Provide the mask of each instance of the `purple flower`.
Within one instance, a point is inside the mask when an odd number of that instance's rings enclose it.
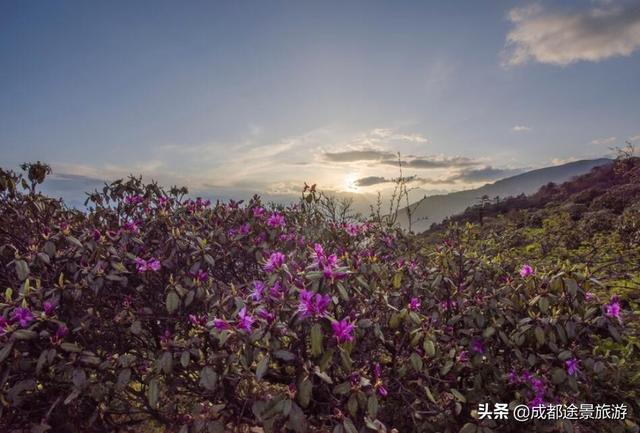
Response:
[[[251,294],[251,296],[254,300],[254,301],[258,302],[262,300],[264,295],[265,285],[262,281],[254,281],[253,284],[254,289],[253,290]]]
[[[457,361],[460,363],[464,363],[468,361],[469,360],[468,351],[464,350],[461,350],[457,357]]]
[[[481,339],[479,338],[474,338],[471,343],[471,347],[474,352],[482,354],[485,352],[485,348],[483,343]]]
[[[209,276],[207,271],[200,269],[195,275],[195,280],[202,282],[204,282],[208,280]]]
[[[353,237],[358,235],[361,231],[361,226],[357,224],[352,223],[348,223],[346,226],[345,230],[349,235]]]
[[[13,312],[11,318],[15,321],[19,321],[20,326],[23,328],[27,327],[31,321],[33,321],[34,317],[31,311],[27,308],[17,307]]]
[[[239,320],[237,322],[237,327],[246,331],[250,333],[252,330],[252,326],[255,320],[251,315],[247,314],[245,305],[238,313]]]
[[[138,273],[139,272],[153,271],[157,271],[160,269],[161,265],[159,261],[152,256],[148,261],[139,257],[135,257],[135,261]]]
[[[412,311],[416,311],[420,308],[421,304],[420,300],[418,298],[414,297],[412,298],[411,298],[408,308]]]
[[[280,252],[275,252],[270,255],[268,260],[264,266],[264,269],[268,272],[272,272],[276,270],[281,268],[284,263],[286,258],[284,254]]]
[[[585,299],[588,303],[596,298],[596,295],[592,292],[586,292],[585,295]]]
[[[259,206],[252,208],[253,217],[256,218],[260,218],[264,215],[265,211],[265,210],[263,207]]]
[[[617,296],[613,296],[611,299],[609,304],[605,305],[605,314],[609,317],[617,318],[619,319],[620,318],[620,314],[621,308],[619,303],[619,299]]]
[[[333,322],[331,325],[333,330],[334,336],[339,344],[341,343],[353,341],[353,332],[354,328],[352,324],[346,318],[339,321]]]
[[[43,304],[43,309],[46,315],[48,316],[52,316],[56,308],[56,307],[53,303],[49,301],[45,301]]]
[[[93,230],[92,234],[95,241],[99,241],[101,237],[102,236],[100,231],[97,229],[93,229]]]
[[[275,315],[263,308],[262,308],[257,311],[258,316],[262,319],[270,323],[271,322],[275,319]]]
[[[238,233],[242,235],[247,235],[250,231],[251,227],[249,223],[245,223],[238,229]]]
[[[328,295],[314,294],[311,291],[303,290],[300,293],[298,310],[302,318],[312,317],[320,317],[324,315],[331,301],[331,297]]]
[[[377,391],[382,397],[386,397],[388,394],[388,392],[381,379],[381,368],[380,364],[376,362],[374,365],[374,376],[376,380],[375,381],[374,387]]]
[[[51,338],[52,343],[56,343],[63,339],[68,333],[68,328],[64,325],[60,325],[54,334]]]
[[[160,261],[152,257],[147,263],[148,269],[152,271],[158,271],[160,268],[161,266]]]
[[[267,225],[274,228],[279,227],[284,227],[286,224],[284,216],[278,212],[273,212],[267,220]]]
[[[579,371],[578,366],[578,360],[574,358],[570,359],[565,362],[567,370],[567,373],[572,376],[575,376],[578,372]]]
[[[231,325],[226,321],[222,319],[214,319],[213,321],[209,323],[209,326],[213,325],[214,328],[219,331],[227,330],[231,328]]]
[[[520,276],[523,278],[525,278],[533,274],[534,272],[533,268],[528,264],[524,264],[521,269],[520,272]]]

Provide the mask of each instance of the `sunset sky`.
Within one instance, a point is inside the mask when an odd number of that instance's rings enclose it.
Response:
[[[15,169],[20,162],[39,160],[52,164],[57,176],[51,188],[65,194],[92,188],[103,180],[135,173],[169,184],[186,184],[196,193],[217,197],[242,197],[257,192],[272,196],[297,194],[304,181],[320,184],[325,190],[371,194],[388,189],[397,172],[397,152],[401,152],[406,176],[412,176],[418,194],[465,189],[529,169],[577,159],[602,157],[628,140],[640,143],[640,3],[636,1],[511,2],[505,1],[431,2],[390,1],[384,2],[166,1],[13,1],[0,2],[0,166]]]

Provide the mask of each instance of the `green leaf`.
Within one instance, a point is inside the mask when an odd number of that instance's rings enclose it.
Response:
[[[452,368],[454,364],[455,363],[451,360],[448,360],[442,367],[440,371],[440,374],[443,376],[447,374]]]
[[[82,350],[76,343],[64,342],[60,344],[60,348],[67,352],[79,352]]]
[[[317,365],[314,370],[314,374],[317,376],[325,382],[329,384],[333,384],[333,381],[330,376],[326,373],[320,370],[320,369]]]
[[[435,347],[433,341],[429,339],[425,339],[423,345],[423,347],[425,351],[429,357],[434,357],[436,352]]]
[[[552,383],[557,384],[555,385],[563,383],[566,380],[567,376],[565,370],[560,368],[555,368],[552,374]]]
[[[190,355],[189,351],[184,351],[183,353],[182,351],[180,362],[182,366],[182,367],[186,368],[189,364],[190,360]]]
[[[34,331],[25,329],[19,329],[15,331],[14,331],[12,335],[14,339],[19,340],[29,340],[37,338],[38,334]]]
[[[284,350],[278,350],[273,353],[274,357],[283,361],[287,362],[295,360],[296,356],[291,352]]]
[[[456,389],[453,388],[449,390],[457,400],[463,403],[467,402],[466,401],[466,399],[463,394],[462,394]]]
[[[131,376],[131,370],[130,368],[126,368],[122,370],[119,372],[116,383],[116,388],[120,389],[124,389],[129,383]]]
[[[256,376],[257,380],[262,380],[268,369],[269,360],[269,356],[265,356],[257,365],[256,370]]]
[[[160,369],[163,373],[167,374],[171,373],[171,372],[173,368],[173,358],[172,353],[167,351],[163,353],[163,354],[159,360],[158,365]]]
[[[340,384],[334,387],[333,392],[335,394],[341,395],[345,395],[349,393],[351,389],[351,385],[348,381]]]
[[[422,358],[415,352],[410,355],[410,361],[413,367],[416,372],[421,372],[423,367],[423,363]]]
[[[311,353],[312,357],[317,357],[321,355],[323,350],[322,343],[323,337],[321,324],[317,323],[312,326],[310,333],[311,349]]]
[[[379,408],[379,403],[376,395],[374,394],[368,398],[367,405],[367,411],[370,416],[375,419],[377,415]]]
[[[477,429],[476,425],[471,423],[465,423],[459,431],[459,433],[476,433]]]
[[[82,248],[82,244],[78,239],[70,235],[66,237],[66,240],[70,243],[80,248]]]
[[[427,397],[431,402],[435,404],[436,402],[436,401],[429,387],[427,386],[425,386],[425,392],[427,396]]]
[[[544,297],[541,297],[538,302],[538,306],[539,306],[541,312],[545,314],[547,313],[549,306],[549,302],[548,298]]]
[[[346,433],[358,433],[358,431],[350,418],[345,418],[343,421],[343,426]]]
[[[306,377],[300,381],[298,385],[297,399],[300,405],[305,409],[309,404],[311,399],[313,383]]]
[[[1,363],[8,357],[11,352],[13,346],[13,342],[9,342],[3,346],[0,350],[0,363]]]
[[[218,376],[211,366],[206,366],[201,370],[200,375],[200,380],[199,385],[210,391],[214,391],[216,387]]]
[[[138,320],[137,320],[133,322],[130,328],[131,332],[135,335],[139,335],[142,331],[142,326],[140,321]]]
[[[21,281],[23,281],[29,276],[30,270],[28,265],[26,261],[22,260],[16,260],[14,263],[16,272],[18,277]]]
[[[180,299],[176,292],[172,290],[170,291],[169,291],[166,297],[166,307],[167,311],[171,314],[177,310],[180,304]]]
[[[543,345],[545,341],[545,335],[543,329],[540,327],[536,327],[534,331],[535,335],[535,337],[539,345]]]
[[[159,396],[159,385],[156,379],[154,377],[149,383],[147,392],[147,396],[149,404],[153,409],[157,409],[158,402]]]

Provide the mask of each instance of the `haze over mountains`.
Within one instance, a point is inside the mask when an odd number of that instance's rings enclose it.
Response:
[[[498,197],[504,197],[522,194],[530,194],[549,182],[560,183],[582,174],[589,172],[594,167],[603,165],[613,162],[607,158],[590,160],[580,160],[560,165],[533,170],[514,176],[502,179],[475,189],[461,191],[445,194],[428,196],[410,206],[412,217],[412,231],[419,232],[426,230],[433,223],[439,223],[446,217],[462,212],[468,207],[478,202],[479,198],[486,195],[491,201]],[[408,217],[406,207],[400,211],[399,220],[403,227],[408,228]]]

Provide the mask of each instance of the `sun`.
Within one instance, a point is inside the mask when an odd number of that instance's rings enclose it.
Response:
[[[345,177],[344,184],[344,189],[350,192],[359,192],[359,188],[357,185],[358,174],[354,173],[350,173]]]

